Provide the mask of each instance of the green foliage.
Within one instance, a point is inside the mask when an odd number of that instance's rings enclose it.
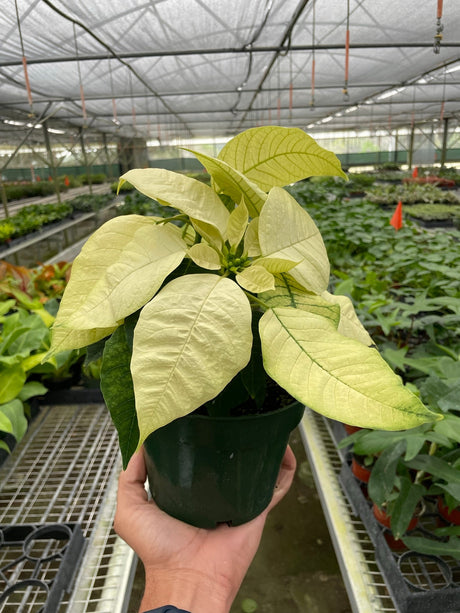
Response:
[[[6,196],[9,201],[35,197],[41,197],[50,195],[55,193],[54,183],[47,181],[41,181],[37,182],[23,183],[11,184],[5,183]]]
[[[128,215],[132,214],[152,216],[165,217],[171,216],[177,214],[177,209],[160,205],[157,201],[136,191],[125,195],[124,200],[121,204],[117,206],[117,215]]]
[[[25,206],[17,213],[8,218],[7,222],[3,222],[3,231],[0,237],[4,241],[26,235],[36,231],[45,226],[68,217],[72,212],[72,208],[70,204],[64,202],[60,204],[36,204]],[[11,231],[8,235],[8,227]]]
[[[416,219],[420,219],[426,221],[440,220],[441,221],[449,220],[453,222],[460,222],[460,203],[457,205],[453,205],[438,203],[437,204],[430,203],[426,204],[421,204],[408,206],[406,209],[406,214]]]
[[[393,205],[401,201],[405,204],[426,203],[431,203],[435,202],[444,203],[459,204],[460,200],[455,192],[442,190],[434,185],[428,184],[422,184],[409,183],[405,184],[376,184],[367,190],[367,199],[375,204],[388,205]]]
[[[113,200],[113,196],[109,194],[94,195],[90,194],[82,194],[68,201],[74,211],[79,212],[91,212],[98,211],[105,207]]]
[[[90,183],[93,184],[100,184],[104,183],[107,179],[106,175],[103,173],[88,174],[84,173],[79,176],[79,181],[80,181],[82,185],[86,185]]]

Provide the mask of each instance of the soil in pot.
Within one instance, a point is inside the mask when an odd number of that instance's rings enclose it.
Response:
[[[299,402],[293,402],[283,408],[269,412],[225,417],[212,417],[200,414],[192,414],[176,420],[151,434],[144,443],[147,468],[152,495],[159,506],[170,515],[188,523],[203,528],[211,528],[220,523],[238,525],[247,522],[261,513],[271,500],[282,459],[292,430],[297,426],[303,416],[304,408]]]

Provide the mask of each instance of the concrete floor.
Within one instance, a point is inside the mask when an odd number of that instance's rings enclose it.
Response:
[[[296,429],[291,437],[291,445],[296,456],[298,465],[293,485],[287,496],[269,515],[260,547],[231,610],[232,613],[352,613],[316,490],[313,478],[299,434]],[[143,590],[143,570],[139,564],[128,613],[137,613]]]

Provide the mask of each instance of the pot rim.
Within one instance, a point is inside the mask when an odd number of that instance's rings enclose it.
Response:
[[[215,421],[223,422],[230,421],[248,421],[257,419],[263,417],[274,416],[286,411],[297,406],[301,406],[306,407],[299,401],[295,400],[294,402],[269,412],[255,414],[236,416],[216,416],[202,415],[191,413],[177,419],[189,418],[194,420]]]

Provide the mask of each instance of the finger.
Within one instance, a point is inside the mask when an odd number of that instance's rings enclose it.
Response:
[[[288,445],[281,464],[280,470],[272,499],[267,509],[267,513],[275,506],[276,506],[289,490],[291,486],[294,477],[296,466],[296,458],[290,446]]]
[[[147,500],[148,497],[144,486],[146,479],[146,471],[145,462],[142,449],[132,456],[125,471],[122,471],[119,478],[119,498],[129,494],[130,499]]]

